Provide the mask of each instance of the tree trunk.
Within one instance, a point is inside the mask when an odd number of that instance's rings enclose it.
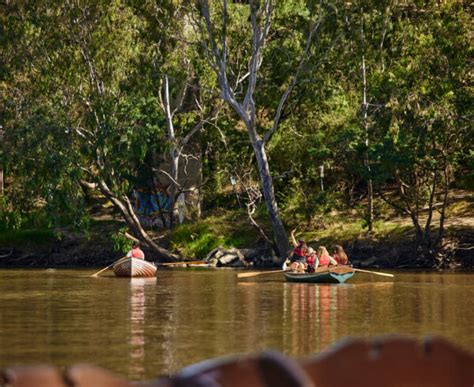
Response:
[[[3,164],[0,163],[0,197],[2,197],[4,193],[4,179]]]
[[[373,203],[373,183],[371,178],[369,178],[367,183],[368,197],[368,201],[367,206],[368,204],[367,211],[367,224],[369,233],[373,233],[373,222],[374,218]]]
[[[362,56],[362,64],[363,86],[363,102],[362,106],[363,110],[363,120],[366,138],[365,139],[364,164],[368,174],[367,187],[367,198],[368,202],[367,211],[367,224],[369,233],[373,233],[373,221],[374,217],[373,208],[373,185],[371,177],[370,178],[371,171],[370,167],[368,150],[369,144],[369,133],[368,112],[367,91],[366,71],[365,58],[366,57]]]
[[[287,234],[283,224],[280,218],[277,204],[275,198],[272,178],[270,173],[268,161],[263,141],[259,140],[252,143],[258,167],[260,177],[262,185],[265,203],[270,216],[271,221],[274,234],[275,245],[277,249],[277,253],[283,262],[290,250]]]
[[[178,152],[174,144],[172,146],[170,153],[170,170],[173,181],[171,181],[170,190],[171,207],[170,212],[170,229],[174,229],[175,224],[176,215],[177,209],[176,209],[178,185],[179,163],[179,159]]]
[[[176,261],[179,257],[173,254],[172,253],[156,244],[146,232],[141,225],[139,220],[135,213],[132,205],[129,199],[126,196],[123,200],[115,196],[104,181],[99,181],[99,190],[119,209],[127,223],[132,229],[136,237],[142,241],[148,246],[155,251],[159,259],[167,261]]]
[[[4,194],[4,176],[3,163],[0,162],[0,196],[1,198]],[[3,131],[4,130],[0,129],[0,141],[2,144],[3,147]],[[1,128],[1,125],[0,127]]]

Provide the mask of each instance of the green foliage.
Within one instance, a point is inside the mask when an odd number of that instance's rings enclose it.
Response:
[[[174,232],[172,238],[172,244],[174,248],[180,251],[182,255],[188,258],[193,258],[202,259],[213,249],[219,246],[226,246],[226,239],[222,236],[215,235],[207,224],[197,224],[190,224],[180,225]]]
[[[184,257],[202,259],[213,249],[219,246],[227,247],[246,248],[255,244],[259,236],[249,222],[245,210],[236,209],[229,211],[214,211],[201,221],[193,223],[188,223],[177,226],[170,236],[171,246],[179,251]],[[266,214],[261,213],[261,217],[257,214],[257,218],[260,223],[264,217],[266,220]],[[260,209],[264,209],[263,205]]]
[[[149,187],[159,164],[169,153],[172,144],[166,139],[166,123],[158,95],[164,73],[170,76],[171,100],[179,98],[181,86],[188,81],[189,93],[185,95],[183,108],[176,113],[175,127],[177,138],[181,138],[217,105],[220,114],[195,137],[195,146],[202,151],[204,209],[236,207],[235,195],[229,184],[230,177],[248,174],[257,182],[257,168],[247,133],[233,110],[215,100],[218,81],[206,58],[206,50],[196,31],[194,10],[185,2],[147,0],[56,4],[46,1],[9,2],[0,5],[1,49],[5,54],[0,64],[0,124],[5,132],[0,156],[5,172],[5,196],[0,204],[0,229],[53,228],[67,223],[86,230],[90,227],[81,180],[91,182],[104,181],[118,197],[128,194],[132,187]],[[435,183],[437,194],[454,186],[473,190],[472,114],[471,33],[471,9],[462,2],[426,2],[336,1],[308,2],[294,0],[276,2],[269,35],[265,44],[255,92],[257,127],[261,135],[273,124],[272,115],[297,68],[311,21],[321,15],[321,22],[296,86],[285,105],[279,127],[266,148],[281,212],[286,224],[324,222],[334,208],[355,207],[365,200],[367,181],[372,180],[377,191],[389,193],[394,205],[423,208]],[[191,257],[201,257],[218,244],[242,246],[253,241],[232,232],[224,223],[233,221],[224,216],[178,227],[172,238],[175,247]],[[245,82],[251,48],[249,6],[229,1],[226,33],[230,83]],[[221,2],[212,2],[216,36],[222,31]],[[362,57],[366,65],[367,120],[363,120],[362,97],[363,86]],[[365,202],[352,226],[353,231],[364,228]],[[113,239],[117,250],[129,248],[118,233]],[[249,228],[246,213],[239,213],[238,224]],[[320,188],[320,166],[324,167],[324,194]],[[406,196],[400,195],[399,185],[405,186]],[[238,100],[245,88],[236,88]],[[442,180],[442,171],[448,171],[448,179]],[[363,164],[366,153],[370,168]],[[222,49],[222,39],[215,43]]]
[[[291,190],[285,195],[281,195],[280,199],[282,206],[282,215],[285,222],[293,227],[300,225],[308,225],[324,223],[325,218],[334,208],[342,206],[337,194],[333,192],[316,190],[314,186],[308,186],[295,179],[291,184]]]
[[[111,239],[113,244],[113,247],[114,251],[119,252],[125,253],[129,251],[132,247],[132,241],[124,235],[128,231],[128,227],[122,227],[116,232],[111,235]]]

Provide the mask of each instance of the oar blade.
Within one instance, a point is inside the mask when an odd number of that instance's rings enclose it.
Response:
[[[361,272],[376,275],[388,277],[393,278],[394,276],[393,274],[378,272],[367,270],[360,269],[356,268],[353,269],[357,272]]]
[[[239,278],[245,278],[252,277],[264,274],[271,274],[284,272],[285,270],[280,269],[280,270],[265,271],[253,272],[244,273],[240,273],[236,276]]]
[[[247,273],[238,273],[237,276],[239,278],[245,278],[257,276],[263,273],[261,272],[249,272]]]

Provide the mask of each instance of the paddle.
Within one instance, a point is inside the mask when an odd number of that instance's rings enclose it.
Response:
[[[111,267],[117,263],[121,261],[126,258],[129,258],[126,256],[123,257],[115,261],[106,267],[102,269],[90,276],[90,277],[94,277],[98,276],[98,275]]]
[[[237,277],[240,278],[245,278],[252,277],[265,274],[270,274],[284,272],[289,270],[285,270],[281,269],[279,270],[267,271],[255,272],[241,273],[237,274]]]
[[[372,274],[383,276],[390,277],[394,277],[394,275],[392,274],[377,272],[366,270],[361,269],[353,268],[354,271],[367,273]]]
[[[157,263],[157,266],[169,266],[173,265],[190,264],[208,264],[208,262],[202,261],[181,261],[179,262],[173,262],[161,263]]]

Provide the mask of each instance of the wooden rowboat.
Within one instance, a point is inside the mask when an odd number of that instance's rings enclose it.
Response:
[[[123,277],[151,277],[155,276],[157,268],[154,264],[149,262],[142,259],[132,258],[129,258],[118,261],[113,267],[113,270],[116,276]]]
[[[314,273],[305,273],[307,272],[299,273],[289,272],[287,271],[283,273],[286,278],[288,282],[299,282],[322,283],[343,283],[354,275],[355,271],[351,266],[338,265],[338,266],[329,266],[318,267]]]

